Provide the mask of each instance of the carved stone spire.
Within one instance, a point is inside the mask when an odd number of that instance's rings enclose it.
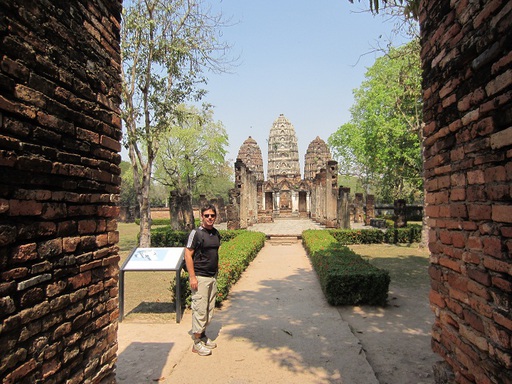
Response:
[[[307,181],[315,178],[315,176],[321,169],[326,167],[328,161],[331,160],[331,155],[327,145],[321,138],[317,136],[309,145],[305,155],[305,160],[304,177]]]
[[[267,169],[268,175],[268,179],[274,182],[278,182],[282,179],[286,178],[292,180],[301,180],[298,150],[297,139],[293,125],[290,122],[283,114],[281,114],[274,122],[269,134],[268,147],[268,165]]]
[[[250,136],[245,140],[239,150],[237,158],[243,161],[247,168],[253,172],[255,176],[257,181],[264,181],[263,161],[262,157],[262,153],[260,148],[255,140]]]

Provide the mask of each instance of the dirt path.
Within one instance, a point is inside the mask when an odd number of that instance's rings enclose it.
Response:
[[[322,296],[312,297],[312,292],[303,292],[301,288],[318,283],[307,258],[293,258],[303,247],[298,243],[292,246],[276,246],[266,245],[234,288],[229,300],[219,312],[212,326],[212,335],[218,339],[219,347],[211,357],[201,358],[190,352],[191,341],[188,331],[190,327],[190,314],[186,313],[180,325],[160,314],[142,320],[134,316],[120,324],[119,341],[118,384],[162,383],[185,384],[190,382],[190,372],[197,370],[213,371],[210,383],[283,383],[287,382],[361,384],[377,381],[381,384],[434,384],[432,364],[440,359],[430,349],[430,332],[434,318],[428,303],[429,282],[427,253],[408,249],[404,257],[404,250],[393,246],[385,246],[378,251],[388,256],[371,260],[379,267],[386,267],[391,270],[389,305],[385,307],[355,306],[329,307]],[[373,380],[360,375],[360,366],[368,364]],[[279,257],[282,264],[273,265],[272,269],[285,274],[277,276],[268,271],[269,265]],[[365,246],[356,246],[355,252],[365,255]],[[353,360],[364,357],[364,363]],[[318,321],[325,316],[327,323]],[[264,273],[254,281],[255,275]],[[311,313],[321,303],[321,308]]]

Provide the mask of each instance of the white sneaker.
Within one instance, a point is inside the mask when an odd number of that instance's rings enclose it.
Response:
[[[200,341],[194,341],[193,347],[192,348],[192,352],[196,353],[200,356],[206,356],[211,355],[212,352],[211,349],[207,348],[202,340],[198,340]]]
[[[201,340],[204,344],[206,348],[211,349],[213,349],[217,347],[217,344],[213,341],[207,337],[205,336],[206,337],[202,337]]]

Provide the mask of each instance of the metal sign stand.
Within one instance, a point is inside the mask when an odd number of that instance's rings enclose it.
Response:
[[[119,321],[122,322],[124,315],[124,274],[128,271],[173,271],[177,274],[175,280],[176,286],[175,304],[176,308],[176,322],[179,323],[182,317],[181,290],[181,271],[183,267],[185,248],[175,247],[170,248],[134,248],[128,257],[120,268],[119,285]]]

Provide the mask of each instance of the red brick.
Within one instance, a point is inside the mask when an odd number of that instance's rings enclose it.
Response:
[[[467,178],[468,184],[484,184],[485,182],[485,175],[483,171],[481,170],[478,170],[474,171],[469,171],[467,174]]]
[[[491,218],[492,213],[492,209],[490,205],[474,204],[469,204],[468,207],[468,213],[469,219],[476,220],[490,220]]]
[[[509,294],[512,293],[512,282],[509,281],[503,278],[498,276],[494,276],[493,278],[492,276],[492,282],[493,286],[494,286]]]
[[[486,255],[489,255],[499,259],[503,258],[502,243],[500,238],[498,237],[485,237],[482,239],[483,243],[483,250]]]
[[[512,69],[509,70],[500,75],[498,75],[495,79],[490,81],[485,88],[488,96],[492,96],[497,93],[503,90],[512,85]]]
[[[494,323],[489,322],[486,325],[487,333],[491,341],[496,344],[501,348],[510,349],[511,347],[511,341],[509,332],[508,332],[501,327],[495,325]]]
[[[510,263],[505,261],[498,260],[492,257],[486,256],[488,257],[484,257],[483,261],[483,265],[487,268],[495,272],[508,273],[510,274],[511,270]]]
[[[492,220],[499,222],[512,223],[512,204],[507,205],[501,204],[494,204],[492,207]]]
[[[71,277],[68,279],[68,283],[75,289],[79,288],[84,287],[91,283],[92,277],[91,273],[90,271],[86,271],[75,276]]]
[[[508,317],[506,317],[500,313],[499,312],[495,312],[493,315],[493,318],[496,322],[497,323],[504,327],[510,332],[512,331],[512,319]]]
[[[9,216],[37,216],[41,214],[43,206],[43,204],[38,202],[33,201],[19,200],[9,200]]]
[[[460,232],[453,232],[452,235],[452,243],[454,246],[455,247],[460,248],[464,248],[466,244],[466,237],[464,233]]]

